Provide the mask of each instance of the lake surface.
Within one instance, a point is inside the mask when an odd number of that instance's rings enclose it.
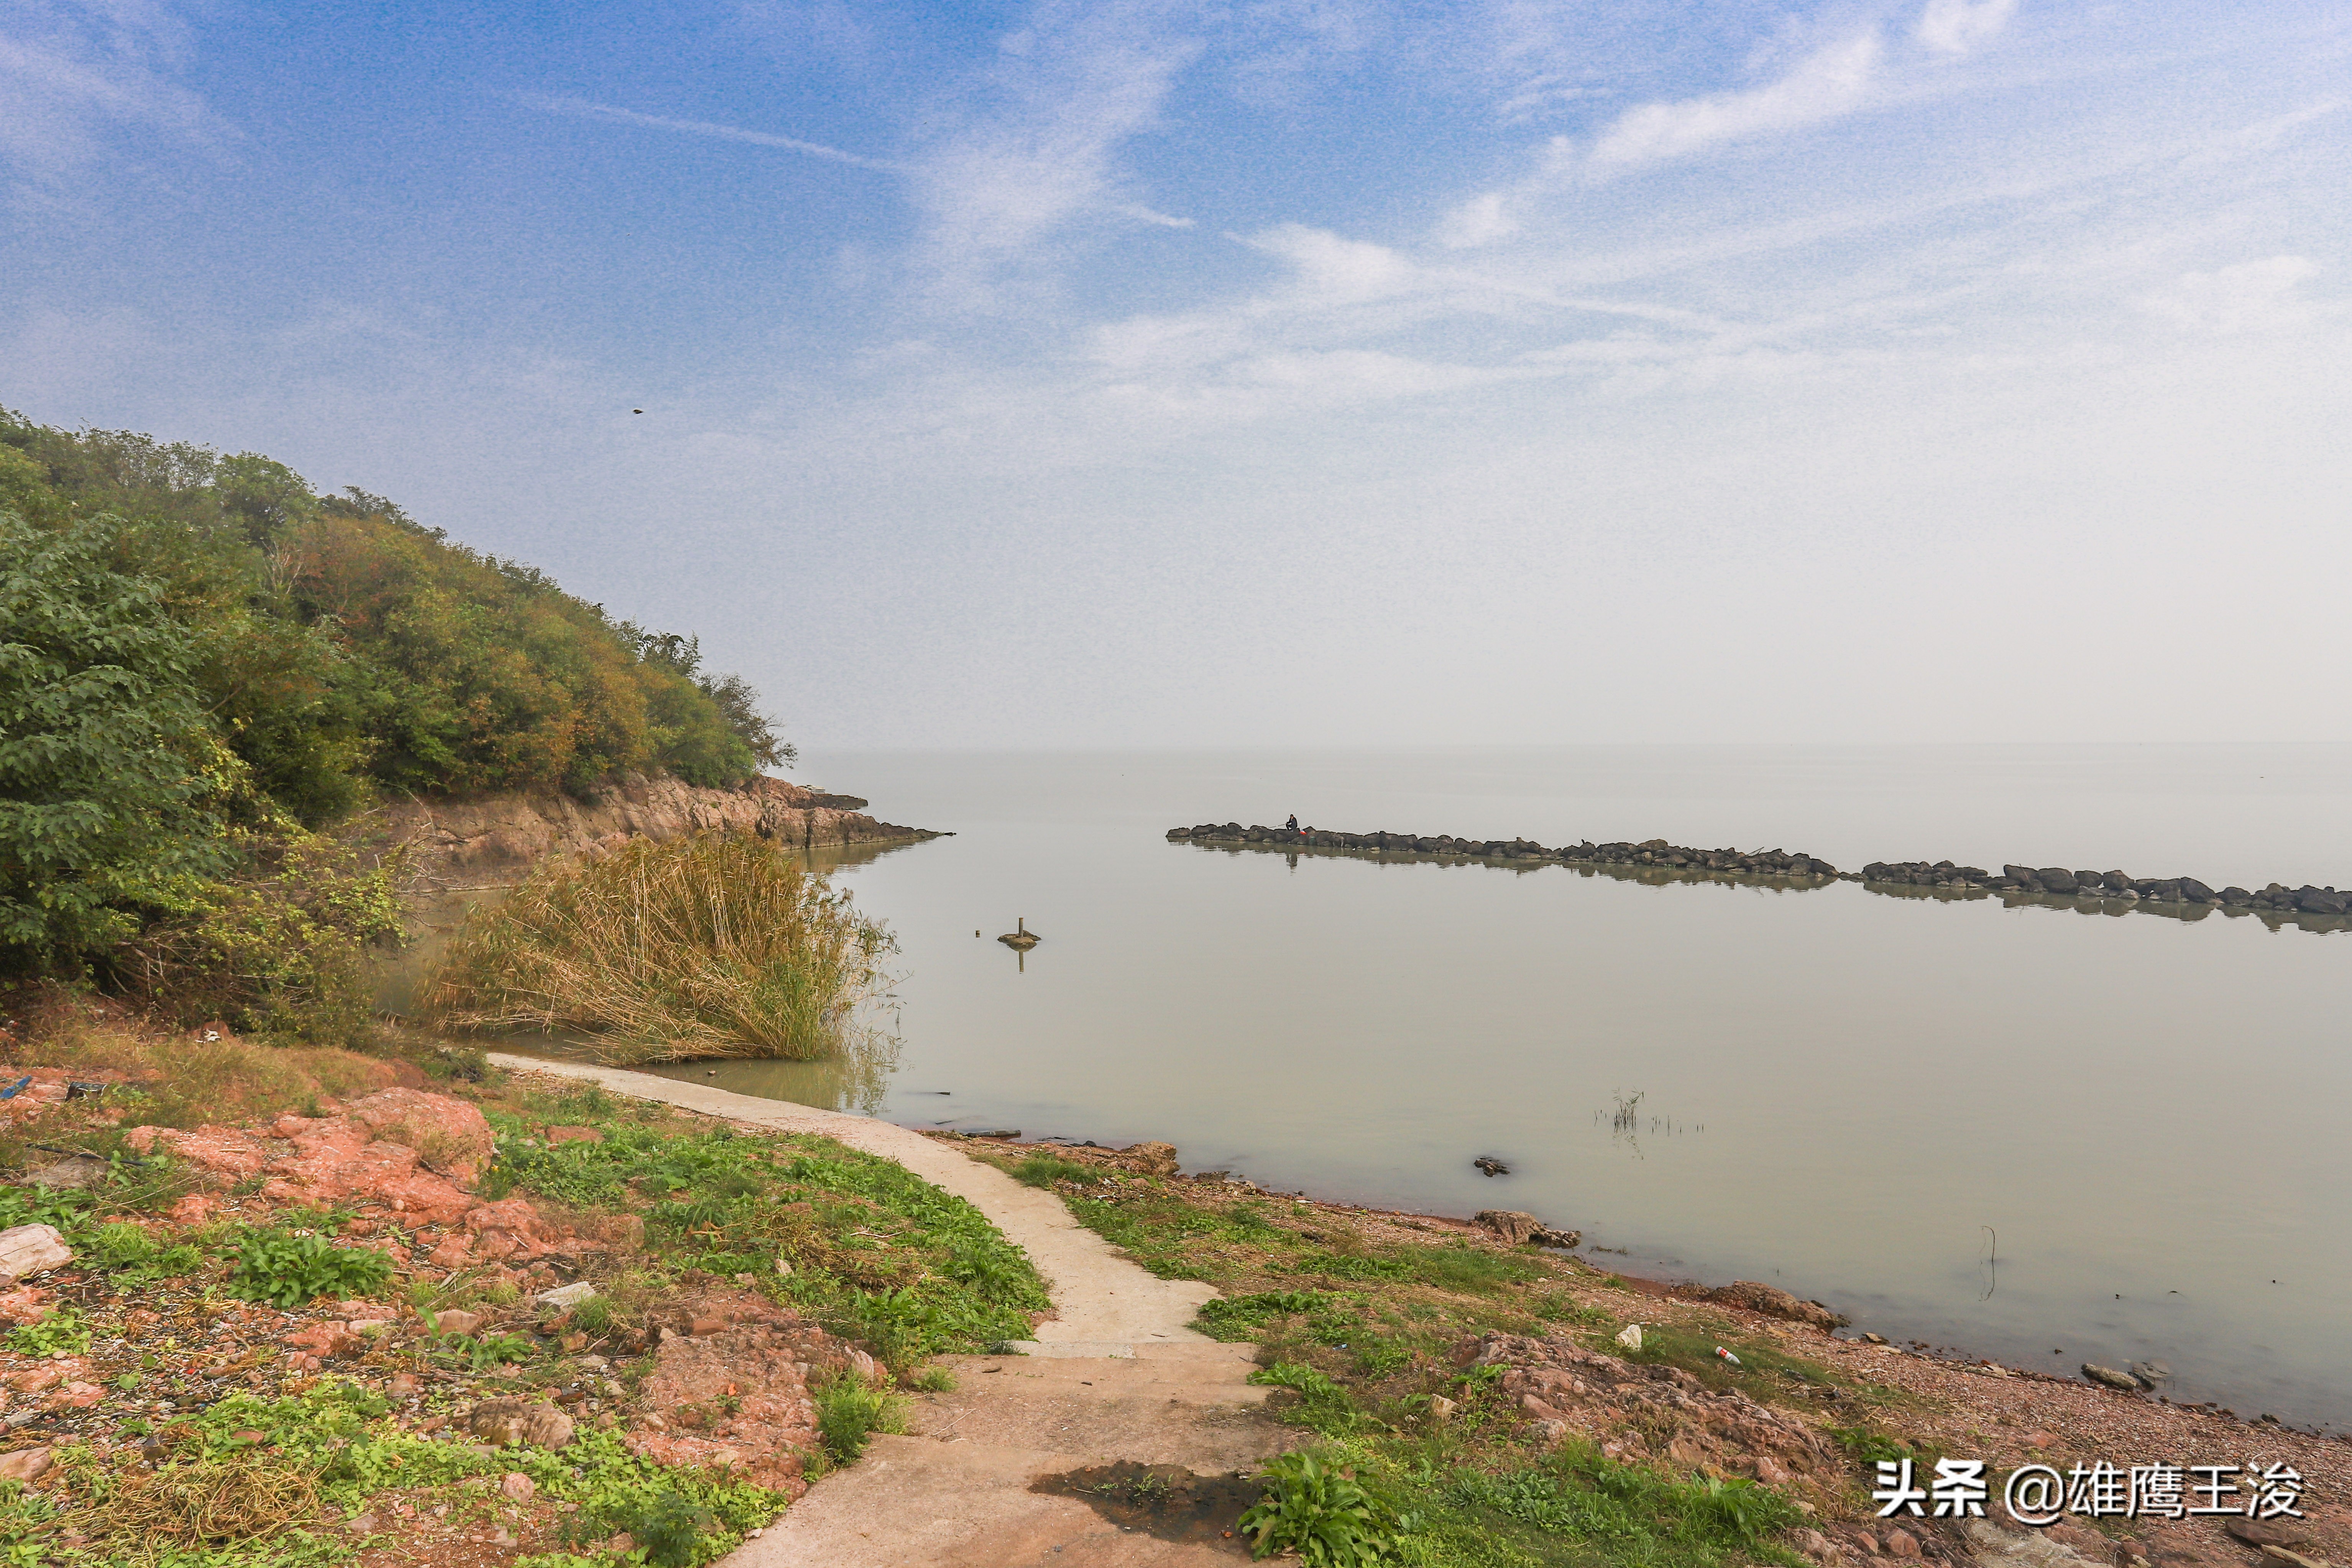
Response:
[[[2258,919],[2174,920],[1875,895],[1852,882],[1800,889],[1696,881],[1655,886],[1577,871],[1227,850],[1164,841],[1167,826],[1226,820],[1560,841],[1635,839],[1809,851],[1851,870],[1874,858],[2060,865],[2226,883],[2352,886],[2352,747],[1708,748],[1692,746],[1387,753],[838,754],[812,757],[802,777],[872,798],[877,814],[958,835],[843,864],[837,877],[901,939],[895,1067],[736,1063],[718,1069],[726,1088],[869,1111],[903,1122],[1177,1145],[1188,1169],[1229,1169],[1283,1191],[1443,1213],[1517,1207],[1586,1235],[1595,1262],[1664,1278],[1766,1279],[1852,1314],[1858,1328],[2070,1373],[2081,1363],[2168,1362],[2172,1397],[2352,1426],[2352,1053],[2346,1006],[2352,935],[2269,929]],[[1045,939],[1024,961],[992,939],[1021,917]],[[1469,1165],[1481,1153],[1507,1159],[1514,1173],[1488,1180]]]

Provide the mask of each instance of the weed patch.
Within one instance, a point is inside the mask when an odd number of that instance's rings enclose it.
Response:
[[[228,1279],[229,1291],[244,1300],[268,1302],[283,1310],[299,1306],[323,1295],[366,1297],[381,1291],[390,1281],[393,1267],[383,1255],[372,1249],[338,1247],[319,1232],[274,1226],[247,1227],[236,1242],[237,1261]]]
[[[1312,1453],[1291,1453],[1269,1460],[1262,1479],[1265,1492],[1262,1500],[1240,1515],[1239,1528],[1251,1541],[1255,1557],[1294,1553],[1307,1568],[1369,1568],[1384,1558],[1382,1521],[1371,1496],[1351,1479],[1325,1467]]]
[[[904,1432],[906,1416],[905,1402],[901,1398],[855,1375],[842,1373],[824,1381],[814,1392],[818,1431],[829,1457],[837,1464],[849,1464],[862,1456],[873,1434]]]

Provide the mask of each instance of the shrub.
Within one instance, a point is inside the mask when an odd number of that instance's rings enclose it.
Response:
[[[392,1264],[383,1254],[371,1249],[336,1247],[326,1237],[274,1227],[248,1227],[236,1242],[237,1262],[227,1281],[231,1291],[244,1300],[267,1302],[283,1310],[299,1306],[319,1296],[334,1295],[365,1298],[383,1290],[392,1279]]]
[[[547,863],[498,906],[476,906],[427,983],[426,1006],[445,1025],[475,1029],[531,1028],[587,1033],[594,1054],[619,1062],[748,1057],[815,1060],[842,1047],[853,1009],[887,983],[879,963],[896,945],[881,925],[857,915],[849,900],[771,840],[747,835],[707,833],[665,844],[638,839],[603,859]]]
[[[401,940],[402,909],[388,867],[365,865],[349,847],[282,823],[275,832],[243,836],[250,856],[247,870],[190,889],[180,908],[117,949],[105,964],[122,990],[167,1021],[185,1028],[219,1019],[243,1034],[283,1041],[297,1038],[345,1046],[364,1042],[373,1033],[373,1006],[366,952]]]
[[[1261,1558],[1278,1552],[1296,1552],[1305,1568],[1365,1568],[1381,1561],[1384,1547],[1374,1501],[1358,1483],[1328,1468],[1309,1454],[1296,1451],[1268,1460],[1263,1478],[1266,1494],[1239,1518],[1237,1528],[1251,1539],[1253,1554]]]

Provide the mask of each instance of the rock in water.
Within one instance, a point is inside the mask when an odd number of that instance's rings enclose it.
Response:
[[[1521,1211],[1484,1210],[1474,1215],[1474,1222],[1493,1230],[1502,1239],[1513,1247],[1528,1243],[1550,1247],[1571,1247],[1580,1243],[1580,1232],[1555,1232],[1531,1215]]]
[[[2086,1379],[2105,1386],[2126,1392],[2137,1393],[2141,1391],[2141,1384],[2128,1373],[2094,1363],[2083,1363],[2081,1373]]]
[[[1473,1165],[1487,1176],[1493,1177],[1509,1174],[1511,1168],[1507,1163],[1497,1158],[1483,1155],[1474,1159]]]
[[[1732,1285],[1698,1292],[1706,1299],[1785,1320],[1809,1323],[1826,1330],[1847,1326],[1849,1320],[1820,1303],[1798,1299],[1790,1292],[1767,1283],[1753,1281],[1735,1281]]]

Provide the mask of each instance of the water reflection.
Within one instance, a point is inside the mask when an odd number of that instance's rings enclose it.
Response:
[[[878,1114],[889,1091],[889,1079],[898,1066],[902,1041],[895,1035],[877,1028],[862,1029],[837,1057],[819,1061],[747,1060],[664,1064],[636,1069],[681,1081],[699,1082],[731,1092],[869,1116]]]

